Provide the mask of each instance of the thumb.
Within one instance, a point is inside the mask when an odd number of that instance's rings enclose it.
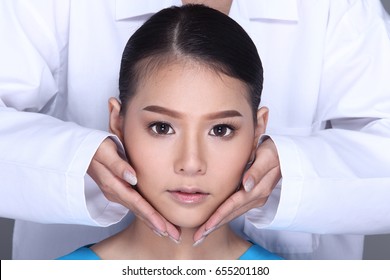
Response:
[[[261,180],[267,173],[268,171],[266,163],[264,159],[264,157],[256,157],[254,162],[253,163],[250,167],[244,174],[242,181],[243,187],[246,192],[250,192]]]
[[[131,167],[129,163],[122,158],[119,154],[118,147],[116,143],[112,139],[108,138],[103,141],[103,142],[100,146],[94,157],[94,159],[104,166],[112,173],[117,177],[122,179],[128,183],[132,185],[137,185],[137,179],[135,170]]]
[[[123,180],[130,184],[130,185],[134,185],[133,186],[137,184],[137,178],[135,174],[135,171],[131,168],[130,164],[123,172],[123,177],[122,175]]]
[[[243,182],[243,186],[246,192],[250,192],[255,186],[259,184],[264,177],[271,172],[276,169],[280,171],[280,165],[279,158],[276,147],[273,141],[269,138],[259,145],[256,151],[256,155],[255,160],[248,170],[244,174],[242,182]]]

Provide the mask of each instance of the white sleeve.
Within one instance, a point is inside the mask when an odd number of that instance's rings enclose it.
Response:
[[[280,159],[282,176],[281,184],[264,207],[251,211],[246,218],[258,228],[281,229],[316,233],[345,234],[377,234],[390,232],[390,51],[390,22],[379,1],[366,1],[354,1],[347,13],[335,23],[330,17],[329,22],[323,72],[317,110],[314,122],[322,122],[328,125],[308,136],[300,136],[270,135],[277,147]],[[330,15],[338,12],[330,10]],[[305,110],[304,103],[301,110]]]
[[[66,49],[69,1],[5,1],[0,1],[0,35],[2,43],[0,45],[0,136],[0,216],[46,223],[74,223],[92,225],[107,225],[117,222],[126,214],[127,210],[116,204],[108,202],[101,193],[96,192],[97,187],[86,177],[86,171],[95,152],[103,140],[111,134],[89,129],[43,114],[52,112],[55,103],[59,102],[57,96],[63,85],[63,62],[60,57]],[[98,202],[96,205],[88,201]]]
[[[89,182],[89,191],[85,190],[84,182],[88,166],[96,150],[104,139],[111,136],[107,133],[88,129],[41,114],[22,112],[2,108],[0,112],[0,132],[2,136],[0,140],[0,172],[1,176],[0,197],[0,216],[46,223],[69,223],[106,226],[118,221],[128,212],[118,205],[110,202],[102,197],[96,197],[97,193],[90,189],[97,188],[93,182]],[[93,200],[100,203],[88,208],[86,200],[86,193]]]

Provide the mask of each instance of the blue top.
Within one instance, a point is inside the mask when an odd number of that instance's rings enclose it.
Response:
[[[254,244],[237,259],[239,260],[281,260],[282,258],[255,244]],[[89,245],[80,248],[71,253],[61,257],[57,260],[101,260],[101,258],[92,250],[89,248],[93,245]]]

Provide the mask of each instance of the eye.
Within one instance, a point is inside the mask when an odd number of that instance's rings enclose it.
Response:
[[[214,126],[209,133],[211,136],[222,137],[227,137],[232,135],[235,129],[228,125],[220,124],[215,126]]]
[[[154,134],[163,135],[167,135],[174,134],[174,131],[170,124],[162,122],[154,122],[156,123],[152,123],[149,127]]]

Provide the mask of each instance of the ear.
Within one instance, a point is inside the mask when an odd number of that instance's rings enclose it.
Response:
[[[109,110],[109,126],[110,132],[116,135],[123,143],[123,133],[122,129],[123,125],[123,119],[121,115],[120,114],[121,105],[119,101],[115,98],[111,97],[108,102]]]
[[[267,107],[262,107],[258,109],[257,114],[257,124],[255,130],[255,134],[253,146],[253,153],[255,153],[257,148],[258,142],[261,135],[265,133],[266,128],[268,120],[268,117],[269,111]]]

